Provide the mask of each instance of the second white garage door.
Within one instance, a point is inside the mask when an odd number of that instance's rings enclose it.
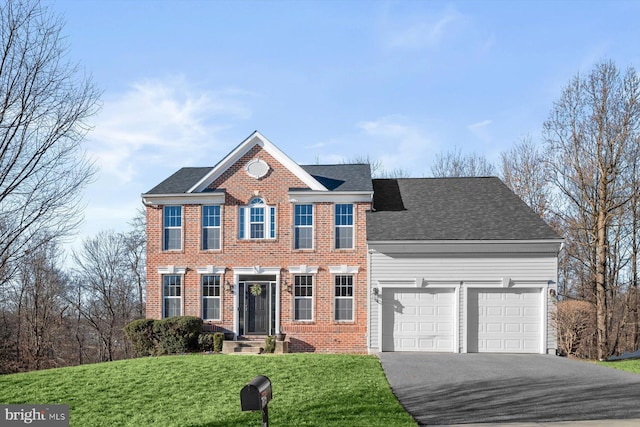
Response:
[[[455,297],[454,289],[385,289],[383,293],[382,316],[382,351],[419,351],[454,352],[454,329],[455,321],[454,317]]]
[[[490,290],[484,289],[480,290],[469,290],[468,352],[500,352],[523,353],[540,353],[541,337],[541,291],[537,289],[512,289],[508,290],[498,289]]]

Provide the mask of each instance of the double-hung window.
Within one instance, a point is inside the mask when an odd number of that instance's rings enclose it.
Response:
[[[352,249],[354,246],[353,232],[354,224],[353,204],[336,204],[335,206],[334,219],[335,231],[334,235],[335,247],[337,249]]]
[[[162,275],[163,287],[163,318],[181,315],[181,298],[182,296],[181,275]]]
[[[182,247],[182,206],[165,206],[163,212],[163,250],[180,250]]]
[[[202,293],[202,318],[206,320],[221,320],[220,290],[220,275],[201,275]]]
[[[294,249],[313,249],[313,204],[299,204],[294,206]]]
[[[221,230],[221,207],[216,205],[217,206],[202,206],[202,250],[220,250]]]
[[[294,320],[299,321],[309,321],[313,320],[313,275],[294,275]]]
[[[334,317],[336,321],[353,321],[353,275],[336,275],[334,278]]]
[[[276,231],[276,221],[275,217],[276,211],[275,207],[266,205],[264,201],[261,197],[255,197],[250,202],[248,206],[241,206],[239,209],[239,230],[238,235],[240,239],[275,239]]]

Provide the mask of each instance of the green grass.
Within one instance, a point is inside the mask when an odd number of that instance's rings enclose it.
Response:
[[[635,359],[633,360],[627,360],[607,362],[596,362],[600,365],[617,369],[635,373],[640,373],[640,360]]]
[[[344,355],[291,354],[279,356],[268,355],[256,356],[194,355],[136,359],[82,366],[0,376],[0,403],[69,404],[71,426],[241,426],[260,425],[261,417],[259,412],[241,412],[239,396],[241,388],[256,375],[267,375],[272,383],[273,399],[269,405],[270,426],[415,426],[413,419],[404,411],[391,391],[378,359],[372,356]]]

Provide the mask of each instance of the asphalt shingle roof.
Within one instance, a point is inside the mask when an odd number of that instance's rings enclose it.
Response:
[[[494,177],[485,178],[431,178],[377,179],[373,180],[374,197],[373,210],[367,214],[367,241],[417,240],[523,240],[556,239],[560,238],[554,231],[499,179]]]
[[[145,194],[178,194],[185,193],[199,181],[209,172],[212,170],[212,167],[186,167],[180,169]]]
[[[301,167],[329,190],[332,191],[372,191],[372,184],[369,164],[342,164],[340,165],[306,165]],[[179,170],[145,194],[180,194],[185,193],[204,177],[208,173],[212,170],[212,167],[186,167]]]
[[[369,164],[340,164],[336,165],[301,165],[302,168],[330,191],[372,191],[372,184],[370,166]]]

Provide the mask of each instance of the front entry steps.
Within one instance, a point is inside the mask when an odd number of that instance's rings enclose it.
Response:
[[[265,342],[265,336],[256,336],[246,340],[246,336],[236,341],[230,340],[223,340],[222,354],[236,354],[240,353],[247,354],[260,354],[264,352]],[[275,354],[289,353],[288,349],[289,341],[276,341]]]

